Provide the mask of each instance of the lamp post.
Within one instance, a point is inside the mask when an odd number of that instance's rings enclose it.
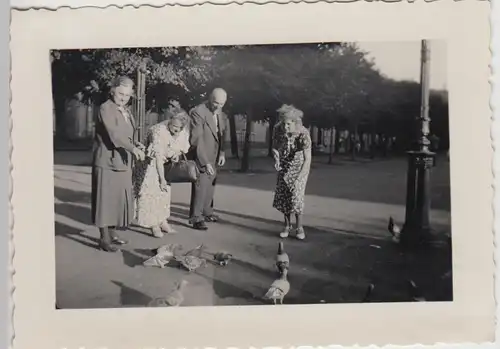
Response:
[[[405,222],[401,234],[400,243],[406,246],[411,247],[425,244],[429,242],[431,231],[429,219],[430,213],[430,171],[434,164],[435,154],[429,150],[430,142],[428,137],[430,130],[429,106],[430,54],[427,40],[422,40],[421,47],[421,107],[420,114],[418,118],[417,139],[417,149],[413,151],[408,152],[407,192]]]

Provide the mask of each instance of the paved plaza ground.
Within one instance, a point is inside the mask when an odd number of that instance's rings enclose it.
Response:
[[[152,298],[165,296],[182,277],[189,281],[184,306],[265,304],[261,298],[276,276],[274,264],[282,223],[280,214],[272,208],[273,191],[276,178],[271,159],[263,157],[253,158],[250,173],[239,173],[237,160],[230,160],[218,179],[215,202],[221,221],[210,225],[207,232],[194,231],[187,225],[190,191],[189,184],[173,185],[172,222],[180,233],[157,239],[144,229],[134,227],[120,234],[131,242],[122,252],[112,254],[96,250],[99,233],[90,223],[90,153],[83,151],[61,151],[55,153],[55,191],[57,304],[61,308],[144,307]],[[399,224],[403,224],[406,189],[406,159],[402,157],[354,162],[337,157],[331,166],[323,156],[314,160],[306,193],[306,213],[304,219],[307,235],[306,241],[298,241],[292,238],[285,240],[285,248],[291,257],[290,281],[292,289],[285,300],[288,304],[361,302],[369,283],[375,284],[372,302],[395,302],[412,300],[407,281],[413,279],[428,301],[452,300],[451,278],[444,276],[451,267],[451,251],[443,244],[418,252],[404,252],[391,241],[386,225],[391,215]],[[236,257],[227,267],[221,267],[208,263],[207,267],[190,274],[174,266],[163,269],[142,267],[142,262],[151,256],[151,249],[173,242],[182,244],[186,251],[204,242],[207,256],[220,250],[230,251]],[[432,174],[432,203],[431,224],[438,239],[451,232],[449,173],[449,164],[445,158],[439,158]]]

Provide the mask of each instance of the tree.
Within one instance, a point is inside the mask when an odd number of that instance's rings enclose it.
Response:
[[[246,123],[244,141],[243,155],[241,163],[241,169],[244,173],[249,170],[250,147],[250,140],[254,122],[269,118],[269,110],[280,103],[277,94],[279,91],[275,89],[272,78],[270,75],[268,66],[273,63],[269,61],[270,48],[265,46],[233,46],[219,49],[214,65],[216,83],[225,88],[228,93],[228,101],[227,108],[233,116],[239,114],[245,115]],[[235,128],[233,131],[232,144],[235,145]]]
[[[366,121],[371,116],[368,112],[370,95],[375,91],[382,78],[379,72],[374,68],[374,64],[366,58],[366,53],[360,50],[354,43],[344,43],[320,52],[310,59],[310,74],[305,82],[309,82],[307,89],[311,93],[307,101],[311,104],[305,109],[320,111],[315,114],[311,113],[314,118],[310,120],[311,124],[315,125],[321,128],[328,128],[331,132],[329,164],[332,162],[334,150],[338,149],[340,129],[346,127],[355,138],[357,138],[359,124]],[[350,148],[354,157],[354,147]],[[335,129],[335,139],[332,138]]]
[[[215,52],[211,47],[157,47],[155,48],[128,48],[73,50],[53,50],[51,53],[54,103],[56,107],[56,116],[62,114],[64,101],[76,92],[84,92],[87,100],[92,99],[98,104],[108,97],[109,85],[113,78],[119,75],[126,75],[135,80],[138,69],[146,75],[146,95],[154,95],[159,85],[165,85],[173,87],[189,98],[183,100],[187,105],[200,99],[200,94],[210,77],[211,68],[210,61]],[[146,99],[147,108],[158,102],[158,98]]]
[[[242,165],[243,172],[248,169],[248,156],[250,149],[250,135],[253,121],[269,121],[270,127],[274,126],[276,109],[283,103],[294,104],[305,112],[305,124],[313,125],[323,128],[339,127],[341,121],[350,120],[355,129],[359,123],[357,119],[361,114],[359,106],[364,103],[370,91],[370,85],[381,78],[379,73],[373,68],[373,64],[365,58],[365,53],[360,51],[354,44],[321,43],[320,44],[292,45],[234,46],[221,50],[214,61],[218,81],[229,91],[231,111],[245,114],[247,122]]]

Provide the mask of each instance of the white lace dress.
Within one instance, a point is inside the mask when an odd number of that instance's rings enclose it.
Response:
[[[170,217],[171,191],[171,186],[168,187],[168,191],[162,191],[156,166],[156,160],[148,158],[144,161],[137,164],[134,173],[134,186],[136,210],[136,221],[138,225],[149,228],[159,225]],[[165,123],[161,123],[151,127],[148,137],[148,150],[147,155],[153,153],[157,156],[163,157],[166,161],[171,158],[182,153],[187,153],[190,147],[189,140],[189,134],[187,129],[182,130],[176,138],[172,136]]]

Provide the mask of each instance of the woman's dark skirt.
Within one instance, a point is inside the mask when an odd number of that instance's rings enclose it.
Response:
[[[98,227],[128,227],[134,218],[134,208],[132,190],[132,170],[122,171],[115,171],[108,169],[97,167],[93,167],[92,172],[92,221]]]

